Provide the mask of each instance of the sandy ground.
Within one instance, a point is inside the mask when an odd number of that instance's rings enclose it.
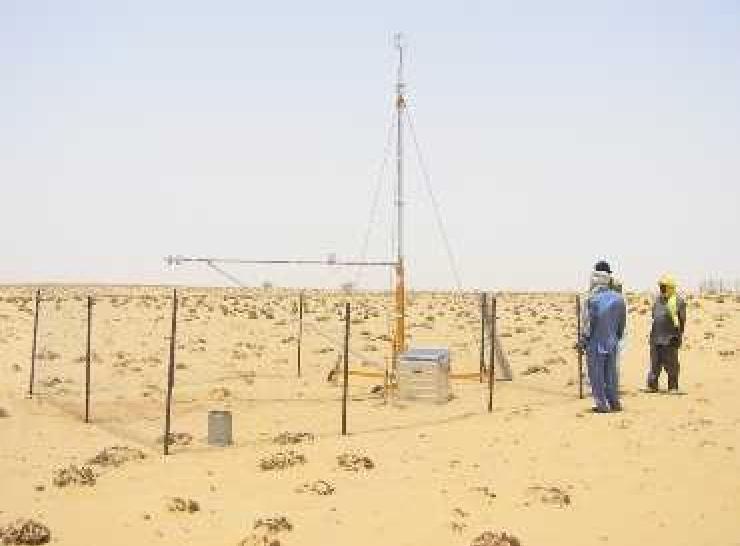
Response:
[[[386,401],[370,390],[380,379],[351,377],[348,437],[339,436],[341,387],[325,380],[338,359],[343,330],[341,311],[348,297],[353,304],[351,370],[381,370],[388,355],[389,301],[385,295],[307,292],[301,378],[296,375],[297,294],[283,291],[183,290],[179,306],[172,456],[161,455],[172,292],[162,288],[52,287],[44,289],[40,312],[34,398],[27,397],[34,307],[32,288],[4,287],[0,297],[0,526],[28,517],[49,526],[54,545],[159,545],[316,544],[469,545],[486,530],[510,532],[526,546],[615,544],[740,545],[740,299],[734,296],[690,298],[687,340],[681,354],[683,396],[642,393],[647,360],[648,296],[630,295],[629,346],[621,368],[625,412],[605,415],[590,414],[590,399],[578,400],[573,295],[560,294],[503,294],[498,301],[499,330],[514,373],[513,381],[496,383],[493,413],[487,413],[487,390],[476,380],[454,381],[450,403]],[[479,365],[479,305],[476,295],[414,294],[411,299],[409,344],[450,346],[454,372],[475,372]],[[233,411],[235,446],[221,449],[207,445],[207,413],[214,408]],[[91,424],[83,423],[87,294],[94,295]],[[293,450],[290,467],[262,469],[279,453]],[[112,446],[126,446],[119,459],[91,458]],[[282,445],[274,440],[282,432],[294,433],[297,444]],[[339,463],[342,454],[355,455],[356,465]]]

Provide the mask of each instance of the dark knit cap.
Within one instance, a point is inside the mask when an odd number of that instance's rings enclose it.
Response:
[[[612,273],[612,271],[610,266],[607,261],[601,260],[594,265],[594,271],[598,271],[603,272],[610,274]]]

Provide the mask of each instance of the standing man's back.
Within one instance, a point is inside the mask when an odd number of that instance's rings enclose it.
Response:
[[[616,351],[618,345],[624,334],[626,322],[626,305],[621,294],[613,290],[607,289],[592,295],[589,299],[590,332],[588,350],[594,351],[600,354],[607,354]]]
[[[618,395],[617,364],[617,351],[626,327],[626,305],[622,295],[610,288],[610,276],[595,270],[592,275],[592,291],[586,304],[588,321],[583,333],[583,346],[587,354],[589,377],[593,395],[596,405],[594,410],[601,413],[622,410]]]

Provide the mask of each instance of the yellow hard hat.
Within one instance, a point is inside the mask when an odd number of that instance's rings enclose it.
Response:
[[[660,277],[658,284],[660,286],[664,286],[671,287],[675,288],[677,285],[676,281],[672,276],[668,274],[665,274]]]

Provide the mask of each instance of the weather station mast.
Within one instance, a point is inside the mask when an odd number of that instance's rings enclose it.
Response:
[[[404,96],[403,65],[403,45],[401,32],[394,35],[395,46],[398,52],[398,68],[397,73],[395,107],[397,132],[396,139],[396,173],[397,179],[395,200],[396,212],[396,237],[395,246],[396,254],[395,277],[395,326],[393,334],[393,371],[396,371],[399,355],[406,350],[405,324],[406,320],[405,268],[404,257],[404,196],[403,187],[404,166],[403,143],[403,118],[406,106],[406,101]]]

